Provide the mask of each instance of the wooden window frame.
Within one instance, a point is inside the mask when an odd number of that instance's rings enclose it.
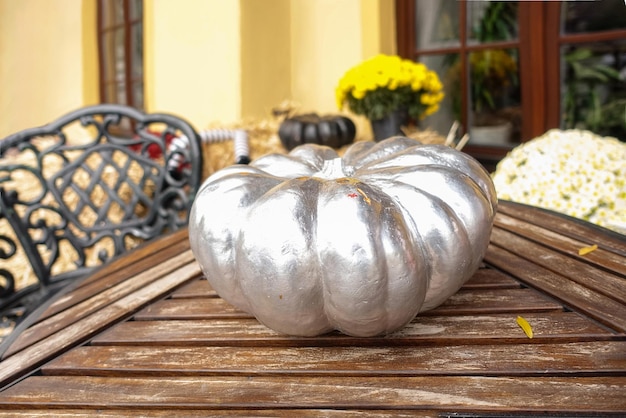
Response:
[[[397,38],[398,55],[413,60],[418,60],[422,52],[415,46],[415,0],[396,0]],[[459,46],[440,48],[428,48],[427,54],[457,53],[461,56],[465,56],[471,52],[486,49],[502,49],[515,48],[519,50],[520,63],[528,53],[525,47],[525,38],[531,34],[521,31],[521,24],[517,40],[491,42],[487,44],[471,45],[462,39]],[[468,153],[474,156],[491,169],[493,164],[506,155],[513,146],[468,145],[463,149]],[[461,89],[463,93],[461,97],[462,120],[467,124],[468,116],[468,80],[465,76],[461,78]],[[459,33],[466,37],[467,29],[467,13],[466,0],[458,0],[460,25]],[[520,93],[522,100],[522,112],[527,111],[525,97],[532,93],[526,87],[527,83],[522,78],[522,70],[520,67]],[[530,133],[527,125],[523,122],[521,136],[521,141],[527,139]],[[467,59],[461,59],[461,74],[468,74]],[[535,2],[520,2],[519,18],[521,22],[523,16],[531,16],[526,11],[522,12],[523,4]],[[534,100],[541,101],[540,97]]]
[[[98,0],[98,14],[97,23],[98,39],[99,69],[100,73],[99,88],[101,102],[108,102],[120,104],[125,104],[139,109],[144,111],[145,97],[145,89],[142,88],[143,99],[139,104],[133,89],[137,82],[144,86],[143,74],[143,70],[140,76],[133,77],[134,68],[132,60],[132,43],[133,27],[136,25],[142,25],[143,32],[143,12],[138,16],[131,17],[131,0],[120,0],[123,8],[123,21],[114,23],[105,27],[103,9],[107,0]],[[124,67],[123,80],[115,80],[116,73],[111,75],[112,78],[106,78],[105,62],[106,56],[103,47],[105,35],[114,32],[122,27],[124,34]],[[125,103],[118,100],[113,100],[107,97],[107,87],[120,84],[124,82],[125,90]]]
[[[532,1],[519,2],[518,16],[519,22],[518,40],[514,42],[504,42],[490,43],[489,48],[506,48],[515,45],[519,50],[520,79],[522,116],[521,141],[526,141],[540,135],[553,128],[557,128],[561,125],[560,102],[561,92],[560,49],[562,45],[626,39],[626,29],[584,34],[561,34],[561,1],[540,2]],[[419,59],[420,53],[415,44],[415,0],[396,0],[396,16],[397,28],[396,33],[398,54],[404,58]],[[508,150],[498,147],[469,144],[465,149],[469,153],[486,159],[497,160],[504,156]],[[459,0],[460,14],[460,34],[466,35],[467,0]],[[458,52],[464,54],[480,47],[468,46],[462,41]],[[467,112],[467,93],[463,93],[462,100],[463,112]],[[462,88],[467,92],[465,78],[462,78]],[[467,74],[466,65],[462,65],[462,73]],[[442,52],[430,48],[427,53]]]
[[[560,22],[561,6],[562,2],[549,2],[545,6],[546,26],[545,40],[546,48],[545,52],[546,56],[551,56],[560,57],[560,50],[562,46],[578,44],[622,40],[626,40],[626,29],[611,30],[593,33],[567,34],[561,34],[559,22]],[[556,60],[546,62],[546,84],[547,96],[545,97],[546,107],[545,109],[547,126],[552,127],[558,127],[561,121],[560,100],[561,93],[560,88],[560,63]]]

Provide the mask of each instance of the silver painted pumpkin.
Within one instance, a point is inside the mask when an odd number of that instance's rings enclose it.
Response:
[[[493,183],[485,169],[470,156],[442,145],[423,145],[410,138],[395,137],[379,142],[358,142],[349,147],[341,159],[333,148],[310,144],[299,146],[286,155],[274,154],[259,158],[248,166],[236,165],[217,171],[204,182],[192,207],[189,228],[191,248],[205,275],[216,292],[234,306],[255,316],[261,323],[281,333],[303,336],[315,336],[334,330],[355,336],[371,336],[389,333],[402,328],[420,312],[436,307],[457,291],[478,268],[488,244],[497,204]]]

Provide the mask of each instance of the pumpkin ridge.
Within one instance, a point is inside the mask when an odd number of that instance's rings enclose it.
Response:
[[[305,176],[309,176],[318,171],[318,167],[313,163],[304,161],[300,158],[291,155],[277,154],[270,154],[261,157],[249,164],[250,166],[269,175],[285,179]]]
[[[358,187],[352,183],[327,181],[320,193],[318,220],[318,228],[323,227],[323,232],[318,233],[318,250],[321,264],[334,265],[349,276],[333,278],[334,274],[324,274],[324,314],[332,320],[333,326],[342,332],[351,335],[366,336],[390,332],[410,321],[416,315],[425,294],[427,274],[419,256],[412,250],[409,230],[393,200],[382,190],[369,184],[359,183]],[[350,276],[360,278],[361,288],[352,290],[352,305],[345,305],[345,294],[350,294],[349,290],[341,290],[343,280],[354,281]],[[329,211],[342,207],[343,202],[352,203],[361,215],[349,216],[354,210],[346,211],[345,217],[338,221]],[[406,281],[407,289],[414,288],[413,292],[408,293],[400,288],[390,297],[390,282]],[[332,217],[336,229],[347,228],[340,238],[328,226]],[[355,250],[372,252],[366,256],[362,255],[350,256]],[[356,191],[360,187],[370,200],[370,204]],[[363,302],[372,306],[366,312],[359,312]],[[347,261],[346,257],[360,260],[360,264]],[[356,230],[349,226],[349,222],[355,222]],[[397,303],[407,309],[398,309]],[[337,305],[337,300],[343,301],[341,305]],[[352,241],[352,233],[357,233]],[[421,266],[416,270],[415,265]]]
[[[190,211],[190,224],[197,226],[190,230],[189,238],[192,251],[197,260],[205,260],[200,265],[206,277],[213,279],[212,285],[218,294],[223,295],[232,304],[243,311],[250,312],[250,308],[241,291],[234,267],[236,263],[237,252],[234,244],[241,232],[240,218],[247,208],[252,204],[264,193],[282,180],[273,177],[260,174],[245,174],[243,183],[241,177],[234,175],[233,170],[228,170],[226,175],[216,176],[218,180],[206,181],[198,193]]]
[[[440,218],[442,222],[451,221],[444,226],[450,229],[442,231],[442,235],[453,235],[456,240],[451,247],[468,248],[472,246],[472,242],[466,224],[457,214],[456,210],[443,199],[437,195],[421,188],[417,185],[399,179],[387,178],[377,178],[376,180],[368,179],[367,185],[376,185],[381,188],[400,209],[407,219],[411,238],[414,240],[414,246],[420,248],[422,258],[427,262],[428,274],[428,282],[426,296],[420,312],[432,309],[437,306],[450,296],[446,293],[442,293],[438,288],[447,288],[440,283],[448,283],[458,276],[457,271],[450,271],[449,268],[455,267],[459,270],[463,270],[467,267],[464,259],[455,259],[454,254],[450,254],[445,245],[439,248],[448,256],[452,255],[452,259],[446,257],[444,262],[439,261],[444,254],[440,253],[435,254],[427,249],[424,244],[428,242],[432,246],[434,239],[432,234],[424,235],[422,226],[416,222],[416,214],[405,204],[409,199],[397,192],[403,190],[410,189],[412,193],[423,196],[423,200],[438,208],[438,210],[422,210],[421,213],[436,213],[443,212],[447,215]],[[455,282],[464,282],[472,276],[468,274]],[[437,287],[431,286],[431,283],[438,283]],[[432,280],[433,276],[440,280]],[[468,181],[472,180],[468,176]]]
[[[413,175],[418,176],[422,174],[426,175],[433,172],[442,173],[440,174],[447,177],[451,180],[458,180],[467,183],[487,201],[490,202],[490,193],[483,188],[476,178],[456,168],[432,164],[425,164],[416,166],[407,166],[385,167],[357,172],[355,176],[365,181],[371,181],[374,179],[393,179],[397,181],[416,186],[421,189],[420,185],[426,183],[417,181],[414,182],[403,179]]]
[[[446,258],[444,262],[453,265],[459,270],[469,272],[460,278],[457,274],[450,276],[441,280],[433,280],[443,269],[439,270],[438,266],[433,266],[433,273],[429,276],[430,280],[424,303],[419,312],[423,312],[434,308],[438,306],[442,303],[456,291],[451,289],[459,288],[472,276],[480,263],[482,256],[477,262],[476,268],[468,268],[467,264],[467,260],[461,260],[457,264],[453,264],[450,259]],[[468,232],[463,222],[457,215],[456,211],[441,198],[426,192],[422,191],[421,192],[429,195],[432,202],[436,203],[439,208],[446,213],[447,217],[453,225],[458,225],[459,227],[453,230],[456,241],[454,245],[460,248],[468,248],[474,245],[471,240]],[[449,285],[452,280],[457,286]],[[431,283],[438,283],[437,289]],[[436,261],[438,258],[433,257]],[[443,287],[443,291],[439,289]]]
[[[368,147],[363,146],[363,149],[355,153],[346,152],[343,157],[346,163],[355,167],[357,170],[370,164],[385,159],[390,159],[417,146],[424,146],[416,140],[407,137],[399,136],[395,136],[376,143]]]
[[[267,326],[282,333],[293,335],[315,335],[332,329],[330,321],[313,313],[324,306],[321,294],[320,268],[315,249],[315,234],[306,234],[314,229],[317,217],[315,211],[311,211],[323,182],[315,178],[289,179],[269,190],[250,207],[243,227],[238,249],[239,257],[237,261],[239,276],[244,294],[258,320]],[[274,228],[279,220],[280,229]],[[310,301],[304,305],[298,301]],[[299,329],[306,329],[307,333],[302,333]],[[277,249],[282,249],[281,254],[277,253]],[[319,300],[314,302],[317,293]]]
[[[424,191],[440,198],[442,193],[445,193],[444,201],[461,220],[470,238],[470,242],[475,243],[487,242],[489,237],[480,228],[483,222],[477,216],[492,219],[495,214],[492,204],[477,183],[468,175],[441,167],[434,167],[427,170],[418,167],[408,170],[398,171],[394,179],[413,185]],[[476,250],[477,246],[472,244],[472,252],[479,254]],[[432,184],[434,180],[439,186]]]
[[[469,176],[481,189],[496,210],[497,204],[496,194],[491,177],[485,168],[472,157],[466,154],[457,151],[447,146],[441,145],[418,145],[411,148],[408,148],[398,154],[385,157],[371,162],[358,168],[357,172],[361,173],[374,172],[382,168],[393,169],[407,168],[417,166],[435,166],[446,167],[450,169]]]

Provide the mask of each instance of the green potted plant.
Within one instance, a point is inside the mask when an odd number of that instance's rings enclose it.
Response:
[[[371,121],[375,139],[381,140],[393,135],[401,133],[399,127],[406,123],[408,118],[418,120],[434,113],[439,109],[439,104],[444,97],[443,86],[436,72],[430,70],[424,64],[401,58],[398,56],[381,54],[362,62],[348,70],[339,81],[335,91],[338,109],[347,108],[356,114],[365,116]],[[387,123],[396,123],[385,131],[376,129]]]
[[[470,89],[471,87],[473,110],[477,116],[488,115],[497,109],[497,102],[501,95],[505,94],[509,86],[517,85],[517,62],[508,51],[501,49],[488,49],[475,52],[470,55],[471,77]]]
[[[501,114],[500,110],[505,106],[510,96],[514,96],[515,89],[519,84],[516,50],[512,49],[491,48],[473,51],[468,56],[470,102],[472,113],[465,123],[469,123],[470,136],[473,143],[481,142],[485,143],[504,142],[510,138],[513,127],[509,120]],[[482,44],[509,40],[517,37],[517,4],[513,2],[491,2],[482,9],[480,18],[472,29],[472,37]],[[461,80],[463,76],[459,55],[453,55],[447,60],[448,70],[445,82],[451,86],[451,91],[462,92]],[[457,94],[452,99],[452,109],[458,121],[462,119],[461,95]]]
[[[566,129],[587,129],[601,135],[623,137],[626,130],[626,97],[620,96],[618,85],[623,82],[617,70],[601,61],[601,57],[595,55],[590,48],[576,48],[564,56],[566,67],[566,78],[563,99],[563,124]]]

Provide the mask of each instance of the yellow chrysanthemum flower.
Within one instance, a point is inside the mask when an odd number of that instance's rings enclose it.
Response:
[[[420,119],[437,111],[438,105],[443,98],[443,86],[438,76],[435,72],[428,69],[426,65],[398,57],[381,54],[365,61],[347,71],[340,80],[336,88],[335,95],[337,106],[341,109],[346,106],[355,113],[364,115],[371,119],[380,119],[400,107],[406,107],[413,118]]]

